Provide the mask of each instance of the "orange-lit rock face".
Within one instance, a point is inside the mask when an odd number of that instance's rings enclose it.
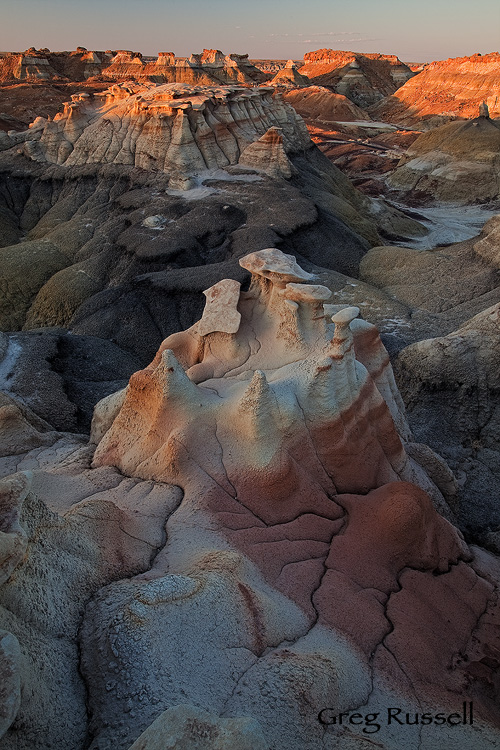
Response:
[[[296,111],[306,120],[325,122],[352,121],[361,121],[370,119],[366,112],[359,108],[349,99],[341,94],[335,93],[322,86],[308,86],[307,88],[291,90],[283,95],[284,99],[293,106]]]
[[[398,89],[391,98],[382,103],[375,109],[374,116],[391,121],[406,123],[413,123],[438,116],[470,118],[476,117],[481,103],[486,102],[491,117],[498,117],[500,113],[500,56],[497,52],[483,56],[479,55],[433,62],[421,72]]]
[[[284,522],[318,503],[323,507],[338,492],[365,492],[401,478],[418,482],[419,471],[405,453],[402,441],[410,435],[388,359],[375,327],[357,318],[358,308],[335,309],[328,305],[330,290],[323,286],[303,282],[314,280],[294,260],[275,248],[248,255],[239,262],[253,274],[250,290],[238,294],[238,282],[225,280],[206,291],[207,305],[202,319],[190,329],[166,338],[152,364],[132,377],[125,394],[109,397],[96,407],[94,438],[99,441],[94,460],[95,465],[111,464],[130,475],[189,486],[207,477],[268,523]]]
[[[412,71],[394,55],[365,54],[327,49],[321,49],[304,55],[304,66],[299,69],[299,73],[309,78],[312,83],[322,86],[327,86],[350,99],[357,105],[362,107],[375,103],[384,97],[393,93],[414,75]]]

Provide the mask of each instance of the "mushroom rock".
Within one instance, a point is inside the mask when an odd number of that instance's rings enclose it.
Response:
[[[168,542],[147,574],[106,587],[89,605],[82,628],[83,672],[91,685],[90,701],[96,735],[102,742],[116,735],[122,700],[130,701],[141,719],[128,729],[132,738],[152,724],[134,748],[165,740],[173,726],[152,710],[150,701],[137,702],[137,689],[172,708],[186,700],[216,715],[205,719],[218,739],[219,716],[258,717],[268,747],[314,750],[320,740],[316,709],[325,703],[336,713],[354,706],[377,711],[381,705],[434,706],[450,712],[477,691],[474,709],[483,717],[485,749],[495,733],[485,681],[468,690],[468,659],[478,664],[491,622],[498,622],[493,585],[496,575],[491,558],[474,555],[452,524],[437,513],[428,492],[433,483],[406,453],[413,443],[387,355],[375,327],[359,318],[359,308],[331,305],[331,292],[280,250],[271,247],[240,259],[251,275],[249,291],[241,291],[236,281],[224,280],[206,291],[207,303],[202,319],[188,330],[168,336],[150,366],[132,376],[126,391],[97,405],[94,420],[100,420],[93,467],[115,466],[126,475],[175,483],[184,489],[183,501],[168,523]],[[113,669],[131,676],[117,694],[106,687]],[[380,745],[395,750],[404,742],[403,734]],[[203,655],[192,645],[204,633]],[[188,648],[190,657],[179,664],[176,654]],[[176,707],[170,719],[193,711]],[[304,694],[315,710],[304,710]],[[284,706],[284,716],[275,710],[277,700]],[[175,673],[180,683],[173,685],[169,675]],[[161,651],[162,669],[154,667]],[[174,645],[165,652],[165,639]]]
[[[131,476],[190,484],[190,465],[193,460],[231,494],[266,520],[284,518],[301,507],[301,490],[308,482],[328,492],[365,492],[397,479],[419,481],[427,490],[432,484],[405,453],[403,441],[410,436],[387,356],[374,327],[357,320],[359,308],[343,308],[329,319],[323,308],[332,292],[322,285],[302,283],[313,279],[291,257],[272,247],[245,257],[239,263],[253,274],[249,291],[240,293],[238,283],[226,279],[205,292],[207,302],[202,319],[190,329],[166,339],[150,366],[132,376],[124,397],[117,400],[117,409],[109,409],[109,398],[96,407],[94,420],[100,424],[100,440],[94,456],[94,466],[113,465]],[[268,504],[269,486],[276,502]],[[356,359],[356,342],[361,357]]]
[[[359,317],[359,308],[332,305],[330,290],[276,247],[242,257],[241,264],[251,275],[248,292],[228,278],[207,289],[204,316],[189,329],[167,337],[149,366],[133,374],[127,387],[99,402],[95,410],[91,447],[60,433],[56,445],[28,444],[9,464],[33,466],[33,492],[26,496],[30,477],[19,473],[0,482],[0,569],[4,574],[0,620],[0,729],[2,747],[41,750],[46,747],[91,748],[219,747],[306,750],[366,745],[362,724],[347,735],[336,725],[326,730],[317,713],[380,712],[393,705],[408,713],[454,714],[465,701],[474,700],[474,726],[460,726],[463,747],[491,748],[498,744],[497,676],[500,647],[498,594],[500,567],[495,557],[476,547],[468,548],[459,531],[435,510],[443,498],[418,461],[430,466],[429,453],[416,449],[377,329]],[[402,725],[377,739],[383,750],[406,748],[409,726]],[[432,726],[419,738],[422,750],[440,747],[446,728]],[[493,332],[499,317],[495,309],[484,322],[471,321],[471,331]],[[491,377],[499,376],[491,357]]]

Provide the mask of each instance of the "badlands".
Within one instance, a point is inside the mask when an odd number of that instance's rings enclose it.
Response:
[[[127,50],[89,51],[81,47],[71,53],[32,49],[0,56],[0,749],[7,750],[366,750],[375,746],[387,750],[494,750],[500,741],[500,130],[498,53],[410,66],[391,55],[316,50],[297,60],[256,60],[211,49],[184,59],[166,51],[153,58]]]

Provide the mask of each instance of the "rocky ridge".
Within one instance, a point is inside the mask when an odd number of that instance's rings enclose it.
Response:
[[[415,77],[409,80],[388,98],[375,106],[371,113],[374,118],[400,123],[405,125],[420,124],[429,127],[442,124],[452,118],[474,118],[482,101],[486,102],[492,117],[500,117],[500,54],[496,52],[485,55],[476,54],[468,57],[454,58],[430,63]]]
[[[159,52],[157,59],[145,59],[141,53],[128,50],[110,51],[90,51],[80,47],[72,52],[52,52],[47,49],[37,50],[33,48],[23,53],[10,53],[0,59],[0,81],[26,80],[31,81],[45,81],[57,79],[75,81],[85,81],[90,78],[108,81],[118,81],[131,80],[144,82],[169,83],[174,82],[201,85],[236,83],[246,85],[255,85],[271,77],[249,62],[248,55],[234,53],[226,55],[219,50],[205,49],[200,54],[192,54],[189,58],[177,57],[171,52]]]

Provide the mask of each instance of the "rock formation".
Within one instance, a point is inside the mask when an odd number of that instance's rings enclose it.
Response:
[[[310,82],[307,77],[299,73],[293,60],[288,60],[283,68],[280,69],[271,80],[268,85],[286,88],[294,88],[308,86]]]
[[[274,248],[249,254],[240,261],[253,277],[246,293],[235,280],[221,280],[206,291],[206,308],[195,326],[166,338],[151,365],[133,375],[126,389],[101,401],[95,412],[91,438],[98,447],[87,446],[70,435],[55,434],[44,444],[0,461],[5,478],[0,485],[0,570],[4,573],[0,612],[0,663],[7,677],[0,691],[2,745],[6,750],[79,749],[154,750],[171,745],[204,749],[334,750],[365,744],[365,729],[381,716],[377,742],[383,750],[398,750],[407,743],[408,725],[387,725],[387,706],[398,706],[402,715],[452,716],[444,727],[433,721],[416,736],[422,750],[454,746],[458,730],[465,746],[493,750],[498,739],[497,675],[499,565],[493,556],[476,547],[469,548],[453,525],[437,513],[424,486],[446,514],[457,486],[446,464],[426,446],[414,443],[387,356],[376,328],[358,317],[358,309],[334,304],[331,291],[298,265],[294,258]],[[447,729],[462,718],[463,702],[474,701],[474,722]],[[346,732],[337,720],[340,712],[357,713]]]
[[[365,107],[372,104],[393,93],[414,75],[411,70],[395,56],[391,55],[371,54],[365,54],[326,49],[322,49],[304,54],[304,65],[299,69],[299,73],[309,78],[313,84],[327,87],[339,94],[344,95],[360,107]]]
[[[16,54],[17,53],[8,54],[0,58],[0,81],[5,81],[15,79],[21,81],[47,81],[55,78],[59,75],[51,66],[45,54],[32,48],[22,53]]]
[[[176,57],[172,52],[160,52],[157,58],[144,58],[141,53],[128,50],[106,51],[90,51],[80,47],[71,52],[52,52],[48,49],[40,50],[30,49],[23,53],[9,53],[0,58],[0,81],[15,81],[19,80],[40,81],[56,80],[85,81],[89,78],[120,82],[131,80],[141,82],[171,83],[175,82],[196,85],[226,84],[253,85],[266,81],[270,76],[253,65],[248,59],[248,55],[234,54],[225,55],[219,50],[204,49],[202,53],[192,55],[188,58]]]
[[[0,135],[0,170],[4,180],[0,198],[0,330],[34,329],[46,326],[70,328],[76,333],[110,339],[146,364],[168,333],[191,325],[201,313],[202,291],[227,275],[242,282],[245,274],[237,259],[264,246],[279,246],[299,254],[305,260],[350,274],[355,273],[361,257],[369,246],[379,244],[386,231],[405,236],[422,230],[421,225],[383,203],[364,197],[315,147],[301,118],[269,88],[216,87],[200,88],[177,84],[158,85],[114,84],[103,96],[77,95],[54,120],[38,120],[26,131]]]
[[[189,458],[211,476],[216,475],[223,486],[230,486],[242,501],[254,505],[251,496],[258,486],[256,468],[266,466],[266,478],[292,505],[299,502],[291,486],[304,487],[303,471],[312,476],[314,485],[337,491],[365,492],[399,478],[419,481],[419,472],[407,458],[391,419],[398,425],[404,438],[408,436],[400,400],[374,327],[363,321],[353,322],[360,310],[350,307],[333,315],[334,333],[329,327],[324,307],[332,293],[324,286],[303,284],[312,278],[288,256],[273,248],[245,256],[239,263],[253,274],[250,292],[238,295],[239,282],[225,279],[207,292],[207,306],[201,321],[185,332],[166,339],[150,367],[134,375],[126,391],[107,398],[102,407],[96,407],[93,436],[100,439],[93,465],[113,464],[126,474],[164,481],[187,482],[179,441],[189,443]],[[204,434],[198,446],[195,435],[201,420],[215,425]],[[303,452],[300,464],[285,456],[293,457],[296,445],[308,445],[309,457]],[[374,374],[375,382],[357,362],[356,355]],[[220,467],[212,458],[221,450]],[[338,455],[333,447],[341,435]],[[269,512],[262,508],[257,513],[262,518]],[[169,425],[166,433],[160,425]],[[293,433],[291,444],[286,438]]]
[[[205,170],[237,164],[241,153],[271,127],[279,127],[283,134],[284,148],[290,153],[308,148],[310,141],[305,125],[289,105],[271,97],[272,88],[245,89],[236,87],[202,88],[166,84],[162,86],[117,85],[97,97],[91,98],[85,93],[74,95],[61,114],[48,122],[39,117],[25,134],[5,135],[0,147],[8,148],[24,141],[24,151],[32,160],[72,166],[112,163],[129,165],[147,169],[159,169],[170,174],[178,174],[179,184],[191,174]]]
[[[388,184],[392,187],[406,192],[429,196],[439,200],[468,203],[492,201],[500,197],[500,163],[498,155],[500,150],[500,124],[483,114],[472,120],[452,122],[434,129],[419,136],[412,144],[394,172],[388,177]]]
[[[485,55],[476,54],[469,57],[455,58],[430,63],[415,77],[409,80],[388,98],[375,107],[371,113],[374,118],[410,125],[419,124],[431,126],[445,122],[451,118],[471,118],[476,117],[479,105],[484,101],[487,105],[492,117],[500,116],[500,56],[498,52]]]

